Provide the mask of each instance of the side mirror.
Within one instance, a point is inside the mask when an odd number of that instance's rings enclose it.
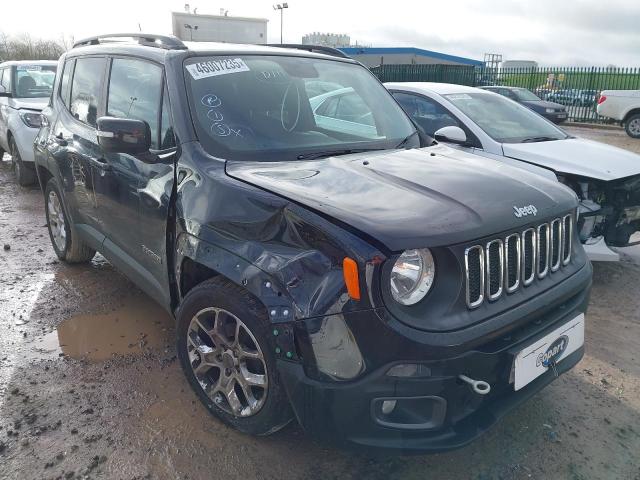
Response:
[[[98,143],[103,151],[113,153],[139,154],[149,151],[151,143],[151,134],[149,125],[145,121],[134,119],[126,119],[111,117],[100,117],[97,121],[97,135]]]
[[[4,98],[12,97],[12,93],[11,92],[7,92],[5,87],[1,85],[0,86],[0,97],[6,97]]]
[[[461,145],[467,143],[467,138],[465,132],[460,127],[454,126],[447,126],[439,129],[434,133],[434,138],[438,141],[447,142]]]

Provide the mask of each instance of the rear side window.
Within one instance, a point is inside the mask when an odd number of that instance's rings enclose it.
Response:
[[[159,149],[160,113],[162,98],[162,69],[157,65],[145,61],[115,58],[112,63],[107,104],[107,114],[112,117],[137,119],[145,121],[150,127],[152,140],[151,149]]]
[[[89,57],[77,59],[72,84],[70,100],[70,111],[75,118],[82,122],[95,127],[96,125],[102,82],[106,60],[105,58]]]
[[[66,107],[69,108],[70,102],[71,80],[73,73],[73,68],[75,64],[75,60],[69,60],[65,62],[63,74],[61,80],[60,95],[63,102]]]

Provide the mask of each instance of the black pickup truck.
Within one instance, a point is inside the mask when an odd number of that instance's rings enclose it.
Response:
[[[183,43],[173,37],[125,33],[82,40],[61,58],[50,105],[43,111],[43,126],[34,144],[38,179],[45,195],[47,221],[55,253],[69,263],[90,261],[97,251],[176,317],[178,358],[193,389],[212,414],[240,431],[261,435],[275,432],[294,418],[311,434],[339,445],[404,453],[437,451],[462,446],[484,432],[504,414],[576,364],[583,355],[584,319],[591,282],[591,269],[575,231],[577,198],[569,189],[542,176],[438,145],[417,128],[367,68],[331,49]]]

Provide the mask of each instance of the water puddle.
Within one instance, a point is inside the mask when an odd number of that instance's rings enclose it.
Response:
[[[173,320],[160,306],[145,296],[137,296],[128,300],[126,304],[109,313],[74,316],[60,323],[56,329],[31,346],[35,356],[49,358],[62,354],[74,358],[80,358],[92,361],[102,361],[117,355],[141,354],[146,351],[163,348],[173,341]]]

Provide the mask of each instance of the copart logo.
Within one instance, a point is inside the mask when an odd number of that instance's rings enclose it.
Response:
[[[520,218],[525,216],[532,215],[536,216],[538,211],[536,207],[533,205],[529,205],[527,206],[519,207],[515,206],[513,207],[514,211],[514,215],[518,218]]]
[[[568,337],[565,334],[554,341],[545,352],[539,354],[536,360],[536,366],[541,366],[548,367],[555,362],[555,360],[562,356],[568,345],[569,341]]]

